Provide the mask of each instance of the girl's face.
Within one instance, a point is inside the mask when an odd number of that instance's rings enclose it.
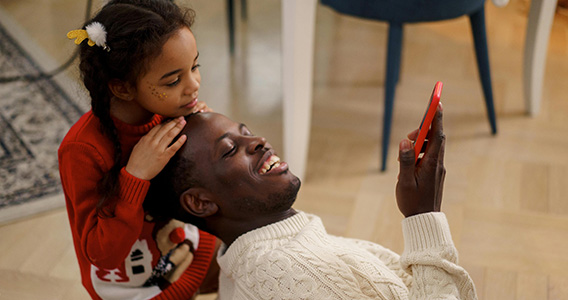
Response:
[[[193,112],[196,107],[201,78],[197,62],[199,54],[197,50],[196,41],[191,31],[187,28],[183,27],[176,32],[163,46],[161,54],[156,58],[150,62],[146,73],[137,79],[136,90],[134,100],[141,108],[153,114],[157,114],[168,117],[175,117],[188,115]]]

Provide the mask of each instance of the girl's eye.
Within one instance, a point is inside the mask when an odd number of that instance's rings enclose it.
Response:
[[[193,66],[191,70],[194,71],[200,67],[202,65],[198,64],[195,64],[197,65]]]
[[[180,81],[180,80],[179,76],[175,81],[167,84],[168,87],[173,87],[177,85]]]
[[[227,157],[233,154],[236,150],[236,146],[232,146],[230,150],[226,152],[223,156],[223,158]]]

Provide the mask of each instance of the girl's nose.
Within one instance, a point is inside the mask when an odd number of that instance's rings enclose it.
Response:
[[[186,95],[191,95],[198,91],[200,86],[200,76],[197,76],[193,74],[190,74],[187,78],[185,92]]]

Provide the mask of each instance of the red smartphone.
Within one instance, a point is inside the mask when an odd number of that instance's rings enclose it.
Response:
[[[443,84],[442,82],[438,81],[435,85],[429,103],[427,107],[421,123],[419,129],[418,135],[414,143],[415,157],[416,162],[418,162],[418,159],[421,153],[422,148],[429,130],[437,109],[440,100]]]

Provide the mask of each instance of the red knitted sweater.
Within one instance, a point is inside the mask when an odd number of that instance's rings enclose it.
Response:
[[[149,181],[139,179],[131,175],[122,168],[119,177],[119,188],[118,199],[113,218],[100,218],[96,212],[96,206],[101,196],[97,192],[97,184],[104,174],[109,171],[113,163],[113,144],[100,130],[100,120],[89,111],[70,129],[60,146],[58,154],[60,174],[76,253],[81,271],[82,282],[93,299],[102,299],[101,296],[122,299],[134,298],[139,299],[188,299],[193,296],[203,281],[213,255],[215,244],[215,237],[199,230],[199,242],[191,264],[180,278],[163,291],[158,286],[142,287],[156,265],[161,255],[153,236],[156,223],[146,221],[142,205],[150,184]],[[127,124],[115,119],[122,148],[124,166],[135,144],[152,128],[163,121],[163,117],[156,115],[149,123],[137,126]]]

